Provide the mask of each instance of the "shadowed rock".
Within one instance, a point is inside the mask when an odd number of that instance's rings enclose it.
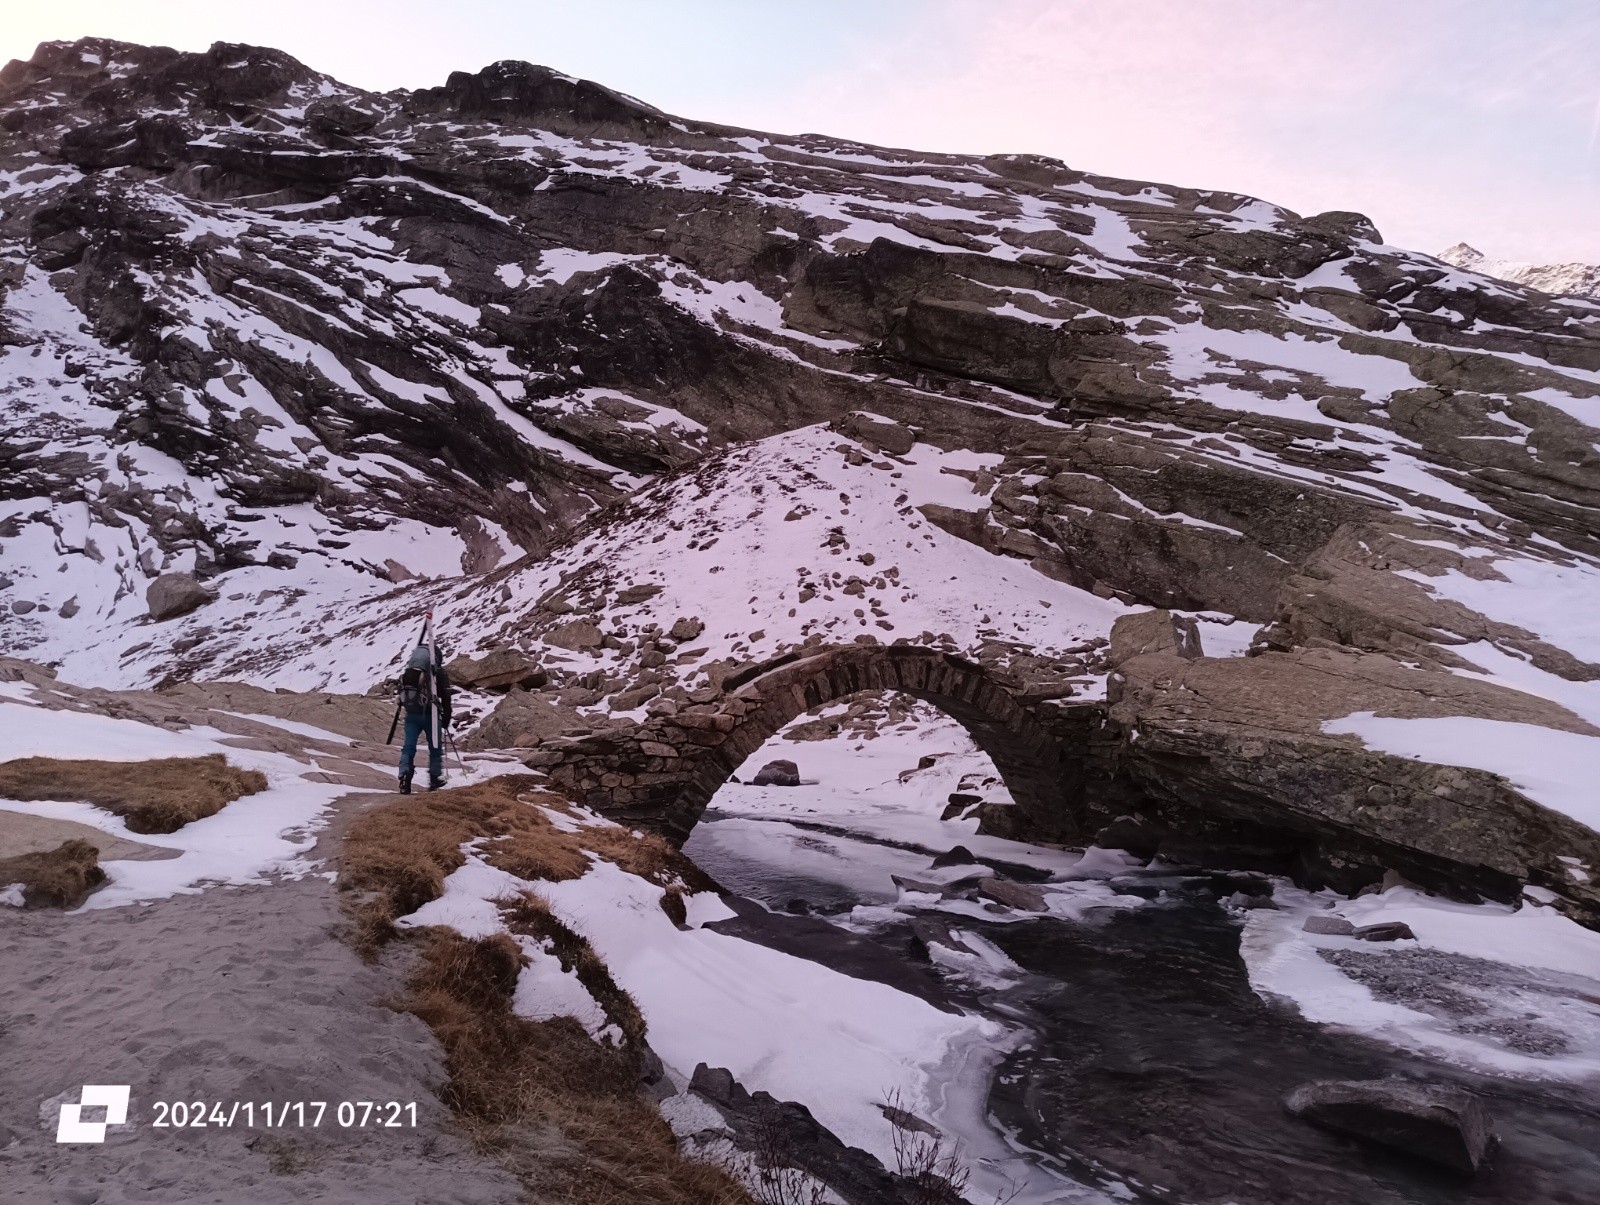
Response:
[[[1306,1120],[1467,1174],[1478,1170],[1495,1139],[1489,1117],[1475,1097],[1462,1090],[1393,1079],[1366,1081],[1320,1081],[1299,1086],[1284,1101],[1290,1112]]]
[[[789,787],[801,785],[798,769],[794,760],[778,759],[769,762],[761,767],[751,781],[755,786],[782,786]]]

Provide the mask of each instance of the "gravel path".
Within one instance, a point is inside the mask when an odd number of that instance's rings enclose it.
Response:
[[[241,889],[216,888],[147,905],[70,914],[6,909],[0,919],[0,975],[6,1005],[0,1027],[0,1201],[7,1205],[114,1205],[121,1202],[256,1205],[296,1202],[484,1205],[521,1200],[519,1186],[454,1135],[437,1093],[444,1077],[438,1045],[421,1021],[382,1006],[403,983],[402,965],[366,966],[337,938],[338,895],[327,876]],[[238,1115],[232,1127],[158,1128],[160,1101],[222,1103],[328,1101],[318,1129],[248,1127]],[[61,1102],[77,1102],[83,1083],[131,1085],[128,1124],[110,1129],[103,1145],[59,1145],[54,1138]],[[340,1128],[340,1101],[415,1102],[416,1128]],[[337,809],[345,818],[383,796],[349,796]],[[326,858],[341,824],[336,821],[316,850]]]

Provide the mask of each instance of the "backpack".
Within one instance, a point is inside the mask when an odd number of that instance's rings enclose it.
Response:
[[[398,682],[399,704],[411,713],[428,709],[434,699],[434,679],[426,646],[418,646],[412,653]]]

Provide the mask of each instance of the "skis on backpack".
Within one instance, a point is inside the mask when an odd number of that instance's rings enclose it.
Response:
[[[428,662],[429,702],[429,723],[430,745],[431,749],[443,749],[440,725],[439,691],[436,672],[437,660],[433,619],[433,612],[429,611],[425,626]]]

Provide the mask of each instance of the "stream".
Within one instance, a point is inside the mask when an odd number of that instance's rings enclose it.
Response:
[[[1240,952],[1240,923],[1216,901],[1228,888],[1206,873],[1133,871],[1111,880],[1118,890],[1146,897],[1144,907],[1091,909],[1071,918],[1046,915],[1007,923],[928,910],[925,914],[987,939],[1022,970],[989,984],[936,970],[910,938],[911,911],[901,924],[889,910],[898,895],[888,875],[926,866],[935,850],[875,835],[716,810],[712,807],[684,849],[731,893],[740,918],[725,924],[739,935],[1022,1028],[1026,1039],[995,1065],[987,1094],[987,1124],[1028,1167],[1028,1201],[1122,1200],[1223,1205],[1440,1205],[1481,1201],[1523,1205],[1590,1205],[1600,1199],[1600,1101],[1579,1085],[1492,1076],[1406,1052],[1350,1031],[1310,1024],[1287,1004],[1265,1001],[1252,990]],[[1309,1079],[1371,1079],[1389,1074],[1455,1084],[1479,1094],[1501,1139],[1487,1167],[1470,1180],[1314,1127],[1287,1114],[1281,1103],[1286,1092]],[[1059,1193],[1038,1195],[1040,1181],[1059,1185]]]

